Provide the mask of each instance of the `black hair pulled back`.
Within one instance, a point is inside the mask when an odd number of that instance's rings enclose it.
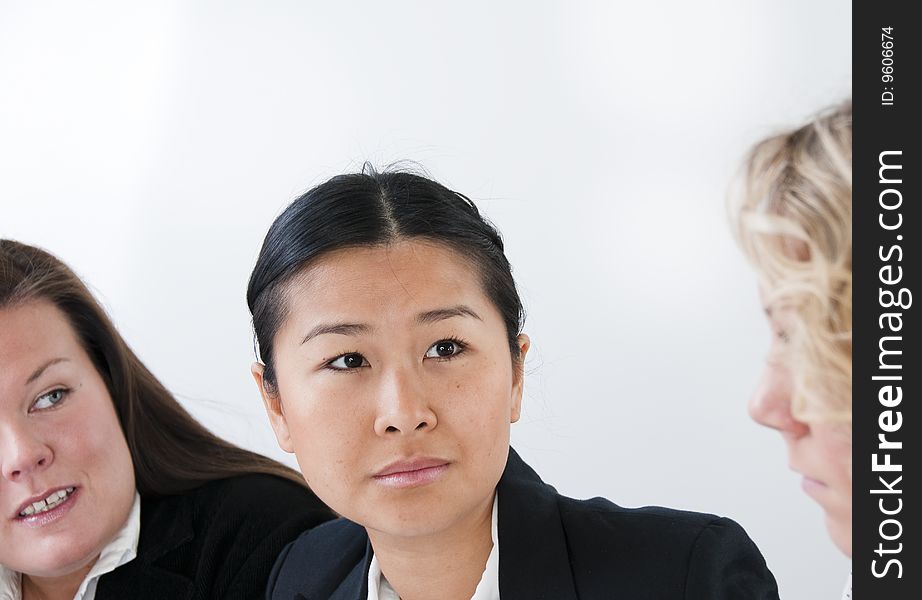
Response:
[[[494,303],[504,322],[513,359],[519,360],[518,336],[524,321],[524,313],[499,232],[479,211],[469,198],[421,175],[402,171],[378,172],[366,165],[362,172],[337,176],[311,189],[293,201],[271,225],[248,283],[247,295],[259,356],[265,366],[263,378],[270,391],[276,388],[273,354],[274,339],[287,314],[285,292],[287,284],[315,260],[339,249],[384,245],[402,240],[418,238],[448,246],[477,267],[485,294]]]

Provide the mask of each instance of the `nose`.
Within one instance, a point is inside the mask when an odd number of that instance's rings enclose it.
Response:
[[[377,413],[374,426],[376,434],[380,436],[392,435],[431,430],[437,426],[438,420],[422,382],[411,370],[395,370],[382,377],[378,400]]]
[[[11,482],[19,482],[47,468],[52,464],[54,456],[51,449],[48,445],[19,426],[8,424],[5,426],[0,425],[0,468],[0,475],[5,479]]]
[[[809,431],[808,425],[796,419],[791,411],[792,389],[790,373],[785,366],[777,363],[769,363],[764,369],[758,385],[748,404],[749,413],[752,419],[761,425],[777,430],[783,434],[795,437],[801,437]]]

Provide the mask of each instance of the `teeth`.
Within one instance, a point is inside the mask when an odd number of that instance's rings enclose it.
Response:
[[[30,516],[39,513],[45,512],[59,505],[68,495],[74,491],[75,487],[69,487],[65,489],[57,491],[51,494],[46,498],[33,503],[18,514],[23,517]]]
[[[46,504],[50,504],[57,500],[62,498],[66,495],[66,491],[62,490],[53,493],[44,500]]]

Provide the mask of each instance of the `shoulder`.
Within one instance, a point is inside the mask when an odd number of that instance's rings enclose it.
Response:
[[[615,588],[625,597],[644,597],[722,600],[733,598],[777,599],[777,586],[761,554],[742,528],[732,520],[708,514],[657,507],[624,508],[602,498],[579,500],[563,496],[544,481],[511,449],[510,456],[499,487],[501,570],[505,554],[507,568],[505,574],[506,584],[516,588],[532,584],[533,574],[526,576],[520,572],[535,564],[544,564],[542,590],[556,584],[566,591],[570,589],[557,580],[572,581],[572,597],[598,597]]]
[[[619,572],[625,575],[647,573],[656,578],[663,589],[681,591],[684,597],[730,598],[744,592],[741,598],[777,598],[776,584],[759,550],[741,526],[731,519],[714,515],[655,506],[636,508],[624,508],[602,498],[577,500],[557,495],[562,524],[570,543],[570,555],[575,573]]]
[[[580,500],[558,495],[557,502],[563,522],[568,531],[576,533],[587,533],[605,531],[618,534],[621,539],[645,539],[656,533],[653,539],[647,540],[648,544],[673,546],[678,543],[691,544],[698,535],[711,524],[723,520],[712,514],[679,510],[657,506],[634,508],[621,507],[604,498],[593,498],[586,500]]]
[[[307,560],[315,561],[327,558],[340,562],[348,562],[349,558],[357,560],[364,557],[368,540],[367,533],[363,527],[342,517],[328,522],[303,533],[286,547],[284,556],[280,556],[279,565],[284,567],[286,563]]]
[[[261,474],[250,474],[209,482],[188,493],[186,501],[191,504],[193,529],[206,545],[210,542],[215,545],[233,544],[235,553],[242,547],[251,552],[256,551],[260,544],[264,543],[274,547],[276,553],[286,544],[301,533],[330,519],[334,516],[311,491],[305,487],[276,476]]]
[[[731,521],[709,514],[678,510],[655,506],[628,509],[601,497],[579,500],[560,495],[554,487],[544,482],[536,472],[523,461],[515,451],[510,449],[510,456],[498,489],[501,514],[514,521],[513,530],[527,532],[542,524],[535,519],[559,520],[568,542],[577,546],[622,548],[630,547],[633,554],[642,554],[648,551],[659,554],[661,548],[671,548],[673,553],[688,552],[699,536],[710,527],[714,527],[727,537],[746,536],[740,527]]]
[[[333,514],[305,487],[276,476],[260,474],[250,474],[212,481],[181,494],[142,500],[141,531],[138,556],[144,561],[160,565],[191,580],[196,590],[193,598],[249,598],[256,591],[265,589],[266,579],[280,551],[302,532],[332,518]]]
[[[328,597],[348,578],[364,566],[369,545],[366,530],[361,526],[346,519],[340,518],[323,524],[302,534],[295,540],[286,546],[279,556],[269,578],[267,598],[291,598],[305,590],[310,590],[312,597]]]
[[[198,509],[210,510],[218,509],[227,512],[245,512],[251,517],[257,514],[278,514],[286,509],[300,512],[317,510],[328,512],[326,508],[308,488],[277,476],[265,474],[247,474],[208,482],[186,494],[188,498]]]
[[[344,518],[337,518],[302,534],[295,541],[293,545],[306,548],[336,548],[340,549],[344,546],[361,546],[363,551],[365,543],[368,539],[366,531],[361,525]]]
[[[214,530],[226,530],[228,534],[240,535],[250,531],[257,535],[269,534],[277,525],[295,523],[300,524],[298,529],[291,534],[289,541],[303,530],[330,519],[333,515],[311,491],[303,486],[277,476],[262,474],[248,474],[207,482],[196,488],[177,495],[151,498],[142,501],[142,532],[145,525],[160,525],[167,521],[186,521],[195,536]],[[242,525],[244,530],[236,529]]]

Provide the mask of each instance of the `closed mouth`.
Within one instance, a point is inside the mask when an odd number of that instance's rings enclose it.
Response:
[[[441,467],[447,465],[449,461],[433,458],[415,458],[417,459],[403,460],[392,463],[375,474],[376,479],[395,475],[410,473],[436,467]]]
[[[379,484],[392,489],[404,489],[424,486],[439,480],[449,467],[450,460],[423,458],[396,462],[381,470],[374,476],[374,480]]]

